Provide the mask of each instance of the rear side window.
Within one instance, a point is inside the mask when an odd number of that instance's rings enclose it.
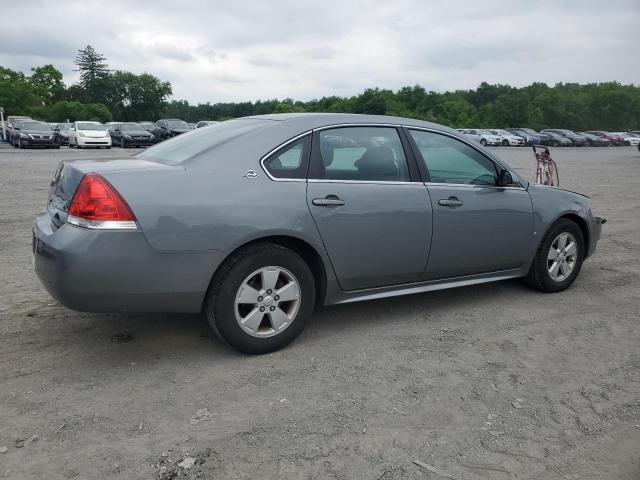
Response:
[[[319,142],[320,158],[314,158],[314,173],[313,178],[320,179],[354,181],[395,181],[410,182],[410,177],[407,162],[402,144],[397,130],[392,127],[346,127],[320,131],[318,136]]]
[[[310,140],[310,136],[307,135],[275,152],[263,162],[265,168],[271,176],[277,179],[306,179],[307,161],[309,154]]]
[[[441,183],[483,185],[495,185],[497,181],[497,173],[494,163],[480,152],[458,139],[432,132],[410,130],[410,134],[417,145],[429,175],[431,183]]]

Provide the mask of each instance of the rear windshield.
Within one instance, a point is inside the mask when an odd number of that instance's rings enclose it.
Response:
[[[264,120],[245,119],[246,120],[231,120],[220,123],[214,128],[200,128],[177,136],[149,148],[136,156],[141,159],[174,165],[183,163],[200,154],[210,149],[247,134],[266,124]]]

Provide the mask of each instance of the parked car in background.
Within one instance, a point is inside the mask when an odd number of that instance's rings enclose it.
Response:
[[[155,122],[155,127],[152,132],[159,142],[160,141],[188,132],[192,130],[185,121],[177,119],[162,119]]]
[[[571,130],[565,129],[544,129],[540,132],[546,133],[550,132],[555,133],[569,139],[572,142],[573,146],[587,146],[587,140],[584,135],[580,135]]]
[[[282,114],[230,120],[215,128],[202,128],[146,150],[132,158],[62,162],[51,181],[48,208],[37,216],[33,232],[34,269],[46,289],[64,305],[75,310],[101,312],[203,312],[217,334],[238,350],[254,354],[275,351],[296,339],[317,307],[524,277],[529,285],[544,292],[560,292],[570,287],[579,274],[583,261],[594,253],[605,221],[593,215],[589,197],[572,192],[528,182],[504,161],[448,127],[413,119],[368,115],[320,114],[299,116]]]
[[[487,130],[479,129],[456,129],[461,133],[462,133],[468,137],[473,139],[479,143],[484,146],[490,145],[494,146],[498,146],[502,144],[502,140],[499,136],[492,133]]]
[[[625,147],[626,146],[635,146],[639,144],[640,144],[640,133],[634,134],[636,133],[620,132],[615,132],[615,134],[621,136],[623,139]]]
[[[502,129],[490,129],[487,131],[501,138],[501,146],[522,146],[526,143],[523,137],[512,133]]]
[[[544,132],[548,136],[547,141],[547,145],[555,147],[568,147],[573,146],[573,141],[568,138],[553,132]]]
[[[615,134],[605,131],[587,131],[587,133],[598,136],[598,137],[606,139],[610,141],[612,145],[616,146],[620,146],[624,145],[624,139],[621,135]]]
[[[538,141],[537,145],[547,145],[547,140],[548,142],[549,137],[546,133],[538,132],[530,128],[524,127],[515,127],[519,130],[530,136],[535,137],[537,137]]]
[[[188,122],[187,124],[191,129],[195,129],[196,128],[196,124],[194,123]]]
[[[539,145],[543,144],[540,135],[532,135],[527,133],[521,129],[517,128],[508,128],[505,130],[524,139],[526,145],[530,146],[535,145]]]
[[[14,123],[13,136],[13,145],[17,148],[32,148],[36,147],[43,148],[60,148],[57,138],[57,134],[48,123],[34,120],[23,120]]]
[[[200,121],[196,124],[196,128],[201,128],[206,126],[213,125],[218,123],[220,122],[212,121]]]
[[[60,145],[69,145],[69,131],[73,124],[69,123],[58,123],[52,128],[58,133],[57,138]]]
[[[130,146],[139,147],[149,146],[153,144],[155,138],[153,134],[149,132],[140,125],[132,122],[125,122],[112,125],[109,131],[113,145],[119,146],[125,148]]]
[[[111,138],[106,126],[99,122],[85,121],[76,121],[69,130],[69,148],[77,147],[78,149],[87,147],[104,148],[110,149],[112,144]]]
[[[10,144],[13,145],[13,128],[15,123],[24,120],[30,120],[31,118],[27,116],[12,116],[7,116],[5,135]]]
[[[605,138],[599,137],[595,135],[583,132],[576,132],[579,134],[585,136],[587,140],[587,144],[590,146],[610,146],[611,142],[607,139]]]

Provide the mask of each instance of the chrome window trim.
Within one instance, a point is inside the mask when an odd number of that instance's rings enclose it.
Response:
[[[308,179],[308,183],[331,183],[354,184],[371,184],[394,185],[403,185],[424,186],[424,183],[419,181],[387,181],[365,180],[350,180],[328,179]]]
[[[500,161],[477,148],[473,143],[462,137],[463,133],[459,132],[460,136],[445,131],[432,128],[410,125],[395,123],[372,123],[343,123],[327,125],[308,130],[284,142],[271,150],[260,158],[260,164],[264,172],[272,181],[279,182],[297,182],[320,183],[357,183],[380,184],[398,184],[403,185],[410,184],[417,184],[447,186],[458,186],[507,189],[526,190],[523,186],[515,187],[506,186],[504,187],[496,186],[465,184],[441,183],[432,182],[390,181],[347,180],[313,179],[309,178],[301,179],[291,179],[274,177],[267,169],[264,163],[266,159],[279,150],[307,135],[312,134],[315,132],[329,129],[351,127],[380,127],[403,128],[410,130],[417,130],[444,135],[462,142],[504,169],[509,171],[515,173],[505,167]]]
[[[521,186],[503,186],[491,185],[471,184],[453,183],[431,182],[424,182],[424,184],[427,188],[430,186],[436,186],[457,187],[480,188],[504,189],[519,190],[527,190]]]

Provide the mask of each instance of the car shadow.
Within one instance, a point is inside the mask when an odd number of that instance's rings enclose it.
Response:
[[[52,337],[43,347],[63,350],[68,360],[93,363],[98,368],[109,368],[129,363],[138,365],[157,364],[167,360],[216,362],[233,361],[256,358],[238,352],[214,335],[204,315],[192,314],[92,314],[72,312],[64,315],[65,319],[62,330],[48,319],[45,333]],[[271,355],[307,355],[309,348],[316,349],[330,343],[346,329],[352,334],[362,333],[415,319],[428,325],[430,318],[438,318],[456,311],[481,308],[485,304],[497,304],[514,295],[532,292],[518,281],[504,281],[494,283],[325,307],[318,309],[309,322],[303,335],[286,348]],[[59,305],[54,308],[63,310]]]

